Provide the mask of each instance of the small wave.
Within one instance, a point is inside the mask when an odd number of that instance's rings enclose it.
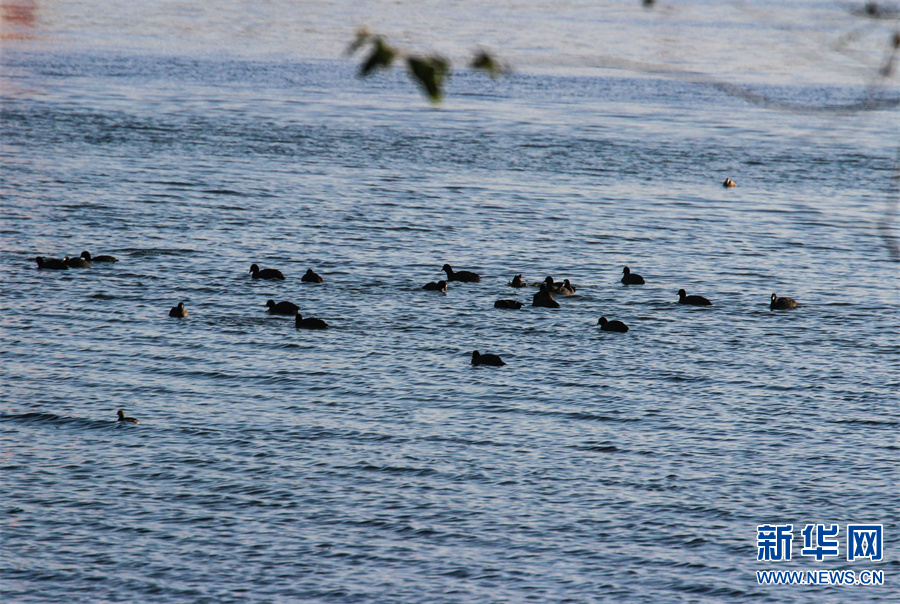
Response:
[[[368,464],[359,467],[365,471],[382,472],[392,474],[411,474],[419,476],[432,476],[437,474],[437,471],[429,468],[420,468],[401,466],[380,466]]]
[[[191,254],[195,253],[195,249],[179,248],[125,248],[120,251],[137,257],[152,256],[159,256]]]
[[[900,421],[894,420],[881,420],[859,419],[853,418],[851,419],[844,419],[832,420],[832,423],[841,424],[875,426],[889,428],[895,428],[900,427]]]
[[[246,194],[236,191],[228,189],[210,189],[201,191],[204,193],[219,195],[228,195],[246,197]]]
[[[196,186],[196,184],[187,182],[177,181],[156,181],[150,180],[152,181],[146,181],[151,184],[159,184],[171,186],[178,186],[191,187]]]
[[[61,416],[53,413],[37,412],[29,412],[20,414],[0,414],[0,422],[5,422],[21,424],[43,424],[63,426],[79,426],[88,429],[107,428],[118,423],[113,419],[107,420],[97,420],[82,418]]]
[[[702,594],[724,599],[737,599],[744,598],[751,595],[744,591],[734,588],[722,588],[704,584],[683,584],[681,585],[673,585],[672,589],[693,594]]]
[[[576,447],[576,449],[593,452],[607,453],[618,452],[624,451],[613,445],[587,445],[589,446]]]
[[[625,423],[640,422],[641,418],[629,417],[615,417],[608,415],[602,415],[586,412],[523,409],[495,406],[484,409],[487,411],[495,413],[516,413],[548,417],[557,417],[566,419],[610,422]]]
[[[511,446],[510,444],[491,440],[476,440],[460,437],[458,437],[435,435],[425,437],[421,439],[425,442],[440,442],[458,444],[469,446],[483,447],[484,446],[497,446],[502,447]]]

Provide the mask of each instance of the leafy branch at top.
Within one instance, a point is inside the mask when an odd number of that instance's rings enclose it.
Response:
[[[358,31],[355,39],[347,48],[346,54],[351,55],[366,47],[370,50],[360,65],[358,76],[365,78],[380,70],[388,70],[399,57],[405,60],[408,75],[418,85],[431,102],[438,103],[443,99],[444,84],[451,74],[451,63],[439,54],[424,56],[406,54],[388,43],[384,36],[370,33],[365,27]],[[480,49],[469,63],[470,69],[487,72],[493,79],[509,70],[486,51]]]

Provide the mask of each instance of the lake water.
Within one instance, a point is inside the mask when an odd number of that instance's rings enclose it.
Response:
[[[895,20],[863,20],[838,3],[659,3],[650,11],[633,2],[318,2],[120,3],[2,0],[0,224],[0,593],[4,602],[297,602],[863,602],[900,600],[898,266],[886,234],[897,233],[898,76],[878,77]],[[400,69],[360,81],[356,61],[340,54],[363,23],[410,52],[442,51],[456,66],[441,106],[427,103]],[[760,570],[883,571],[883,586],[759,585]],[[556,310],[529,306],[534,291],[506,286],[514,274],[572,280],[578,291]],[[883,524],[883,561],[845,559],[848,524]],[[840,524],[840,555],[820,561],[800,553],[805,524]],[[791,561],[758,561],[758,525],[793,525]],[[83,250],[120,259],[85,270],[36,271],[35,256],[76,256]],[[266,315],[266,300],[291,300],[332,327],[324,332],[295,330],[292,318]],[[482,44],[515,68],[496,81],[464,69],[465,56]],[[442,264],[482,274],[481,283],[451,283],[445,296],[420,287],[443,277]],[[283,270],[285,282],[253,281],[250,263]],[[707,309],[676,304],[680,287],[713,300]],[[475,350],[502,355],[505,367],[472,367]],[[793,311],[769,311],[771,292],[800,301]],[[600,315],[629,324],[626,335],[598,330]],[[619,283],[625,264],[647,280],[641,287]],[[527,302],[519,311],[493,309],[500,297]],[[323,275],[323,285],[300,283],[308,267]],[[118,408],[141,420],[139,426],[115,422]],[[180,300],[191,316],[167,317]],[[838,111],[862,98],[866,110]]]

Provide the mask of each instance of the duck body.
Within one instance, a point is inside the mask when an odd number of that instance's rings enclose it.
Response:
[[[454,281],[467,282],[481,282],[481,276],[471,271],[454,271],[449,264],[444,264],[442,269],[447,275],[447,281],[450,282]]]
[[[727,188],[735,187],[737,186],[735,182],[730,178],[726,178],[724,182],[723,181],[723,186]]]
[[[528,284],[522,279],[522,275],[515,275],[512,280],[508,285],[514,288],[522,288],[527,287]]]
[[[554,280],[552,276],[547,276],[543,282],[543,286],[551,293],[557,293],[558,288],[560,284]]]
[[[329,328],[324,320],[317,318],[303,318],[301,314],[298,311],[295,318],[295,327],[298,329],[312,329],[321,330]]]
[[[422,289],[430,291],[438,291],[446,293],[447,289],[447,283],[444,279],[436,282],[430,282],[424,285]]]
[[[183,302],[179,302],[177,306],[173,307],[169,312],[169,317],[176,318],[184,318],[189,316],[187,311]]]
[[[68,265],[62,259],[52,258],[36,257],[35,259],[38,269],[53,270],[68,270]]]
[[[514,300],[502,299],[494,302],[494,308],[503,309],[513,309],[518,310],[523,306],[522,302]]]
[[[570,283],[569,279],[564,279],[563,284],[557,284],[556,291],[553,293],[558,293],[562,295],[566,295],[568,296],[575,295],[576,291],[575,286]]]
[[[597,321],[603,331],[617,332],[621,333],[625,333],[630,329],[623,322],[616,320],[608,321],[606,317],[602,317]]]
[[[251,274],[253,279],[276,280],[286,280],[283,274],[280,270],[270,268],[260,269],[257,264],[252,264],[249,271]]]
[[[124,414],[124,410],[120,409],[117,413],[118,418],[118,422],[123,422],[128,423],[139,424],[140,421],[132,417],[126,417]]]
[[[323,278],[312,270],[312,269],[308,269],[305,274],[301,278],[301,282],[314,283],[323,283]]]
[[[685,289],[681,289],[678,291],[679,299],[679,304],[699,306],[709,306],[713,304],[710,301],[704,297],[697,295],[687,295]]]
[[[567,278],[562,282],[556,282],[551,276],[547,276],[544,281],[543,284],[551,294],[567,295],[575,295],[575,288]]]
[[[67,256],[62,259],[70,268],[90,268],[91,264],[90,262],[81,257],[71,257]]]
[[[631,273],[629,267],[625,266],[623,269],[623,276],[621,282],[626,285],[639,284],[643,284],[646,282],[641,275],[635,273]]]
[[[108,255],[101,255],[94,257],[87,251],[83,251],[80,256],[83,259],[88,262],[113,263],[118,261],[115,257]]]
[[[533,299],[532,306],[552,308],[559,308],[560,304],[554,299],[552,294],[547,288],[546,283],[542,283],[541,286],[540,291],[534,294]]]
[[[294,316],[298,313],[300,307],[290,301],[282,301],[277,303],[273,300],[269,299],[266,304],[268,313],[277,315]]]
[[[472,365],[475,366],[481,365],[496,366],[502,366],[506,364],[498,355],[490,354],[480,354],[477,350],[472,352]]]
[[[779,298],[775,293],[771,293],[770,310],[783,310],[796,308],[798,304],[796,300],[789,297],[783,297]]]

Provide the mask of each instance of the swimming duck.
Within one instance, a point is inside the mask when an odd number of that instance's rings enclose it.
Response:
[[[252,279],[277,280],[286,280],[282,272],[276,269],[267,268],[261,270],[257,264],[252,264],[249,271],[252,275]]]
[[[601,317],[598,321],[598,326],[599,324],[602,330],[607,331],[625,333],[630,329],[623,322],[616,320],[609,321],[605,317]]]
[[[678,290],[679,299],[679,303],[682,304],[700,306],[707,306],[712,304],[709,300],[704,297],[697,295],[686,295],[686,291],[683,289]]]
[[[523,288],[527,286],[527,283],[522,279],[522,275],[515,275],[511,282],[508,283],[509,286],[516,288]]]
[[[117,413],[118,418],[118,422],[124,422],[138,424],[141,422],[133,417],[126,417],[124,414],[124,410],[120,409]]]
[[[37,263],[38,269],[59,270],[68,270],[68,265],[63,260],[55,258],[36,257],[35,260]]]
[[[447,283],[444,279],[436,282],[430,282],[423,286],[423,290],[436,291],[440,291],[446,293],[447,289]]]
[[[554,281],[553,276],[548,276],[543,283],[546,286],[547,290],[553,294],[568,295],[575,295],[575,287],[571,285],[570,281],[566,278],[562,283]]]
[[[625,266],[623,270],[623,276],[621,280],[622,283],[627,285],[636,284],[644,284],[645,282],[642,276],[635,273],[631,273],[629,267]]]
[[[556,293],[564,295],[574,295],[576,291],[575,286],[570,283],[569,279],[564,279],[563,284],[556,284]]]
[[[723,184],[723,186],[727,188],[736,187],[736,182],[729,178],[726,178]]]
[[[301,282],[319,283],[323,283],[322,277],[320,276],[311,269],[308,269],[305,274],[301,278]]]
[[[118,261],[116,258],[109,255],[101,255],[94,257],[87,251],[83,251],[80,256],[82,258],[88,262],[114,263]]]
[[[90,268],[92,264],[83,258],[79,257],[71,257],[67,256],[62,259],[70,268]]]
[[[502,366],[506,364],[498,355],[490,354],[480,354],[478,350],[472,352],[472,365]]]
[[[291,316],[296,315],[299,310],[299,307],[291,302],[287,301],[283,301],[276,304],[275,301],[271,299],[267,301],[266,306],[268,308],[267,313],[273,314]]]
[[[501,299],[494,302],[494,308],[503,309],[519,309],[523,306],[522,302],[514,300],[505,299]]]
[[[442,270],[446,272],[448,282],[456,281],[467,282],[481,282],[481,277],[477,274],[470,271],[461,271],[455,272],[448,263],[442,266]]]
[[[796,308],[798,304],[796,300],[788,297],[783,297],[779,298],[775,293],[771,294],[770,310],[780,310]]]
[[[540,307],[555,308],[559,308],[560,304],[556,302],[553,296],[547,288],[546,283],[542,283],[540,287],[540,291],[533,295],[533,306]]]
[[[169,313],[169,317],[178,318],[184,318],[189,316],[187,311],[183,302],[179,302],[178,305],[172,308]]]
[[[297,312],[295,320],[295,327],[299,329],[326,329],[329,327],[324,320],[317,318],[303,318],[301,314]]]

